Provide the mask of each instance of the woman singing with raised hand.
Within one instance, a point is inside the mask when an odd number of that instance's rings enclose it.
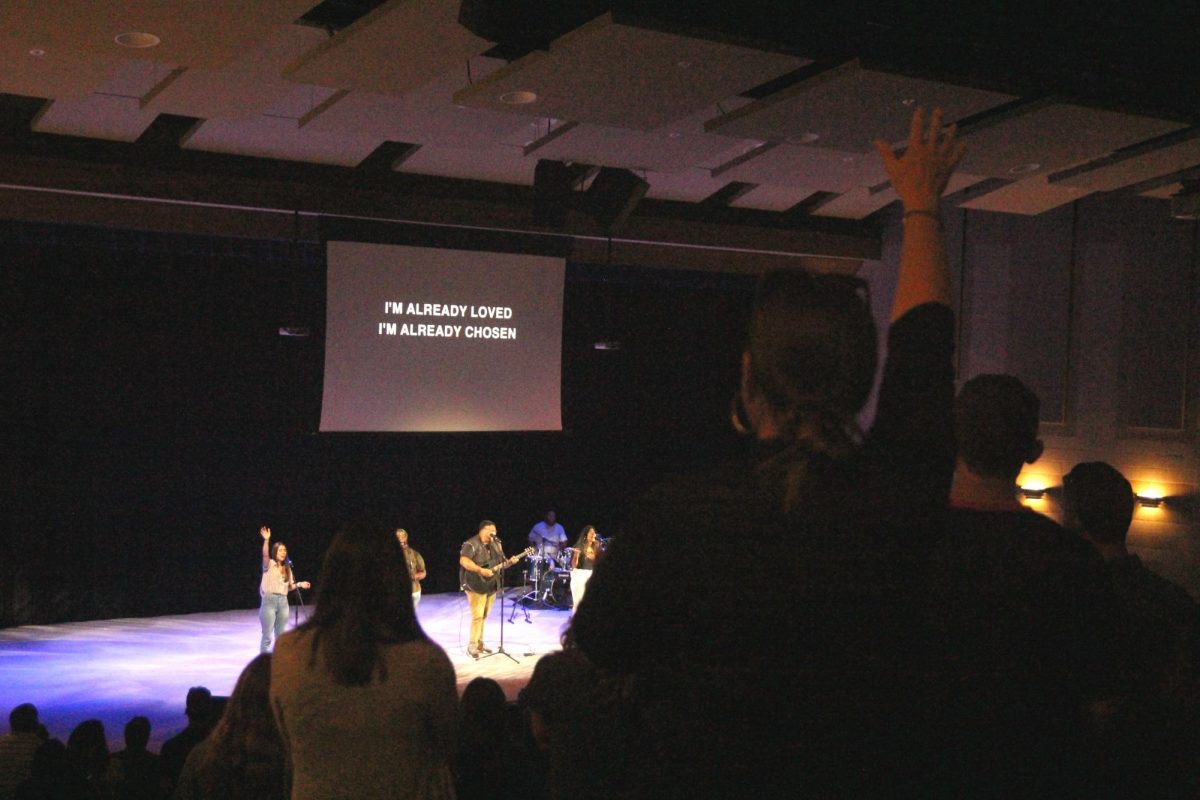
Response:
[[[259,615],[262,629],[261,652],[270,652],[273,638],[277,639],[286,629],[289,607],[287,596],[292,589],[307,589],[312,586],[308,581],[296,582],[285,544],[281,542],[271,543],[271,529],[265,526],[259,529],[263,541],[262,550],[262,577],[260,583],[261,602]]]
[[[572,568],[570,579],[572,598],[572,614],[576,610],[583,597],[586,585],[591,576],[595,562],[600,554],[600,545],[596,529],[591,525],[586,525],[582,530],[572,552]]]

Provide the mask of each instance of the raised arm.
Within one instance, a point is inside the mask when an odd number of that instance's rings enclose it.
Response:
[[[260,534],[263,540],[262,549],[262,568],[264,571],[268,568],[270,559],[269,548],[271,533],[270,527],[264,526],[260,528]]]
[[[904,231],[901,252],[901,261],[891,320],[897,320],[912,308],[930,302],[951,305],[947,260],[939,210],[939,201],[963,152],[963,145],[957,142],[955,125],[943,131],[941,109],[934,110],[926,127],[924,109],[918,108],[913,115],[907,147],[903,155],[898,158],[890,145],[879,138],[874,142],[894,187],[902,202]]]

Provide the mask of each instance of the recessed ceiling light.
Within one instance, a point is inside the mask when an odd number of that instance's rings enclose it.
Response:
[[[159,37],[151,33],[145,32],[127,32],[118,35],[113,39],[117,44],[129,48],[140,49],[152,47],[159,45],[161,41]]]
[[[673,131],[668,134],[668,138],[675,140],[682,139],[684,135],[681,131]]]
[[[45,56],[46,52],[43,48],[33,48],[28,51],[29,55],[36,57],[41,57]]]
[[[905,98],[900,101],[903,106],[910,107],[916,104],[916,98]]]
[[[1021,175],[1035,172],[1041,168],[1041,163],[1030,162],[1012,167],[1008,170],[1011,175]]]
[[[518,90],[502,94],[498,99],[503,103],[513,105],[524,105],[533,103],[537,101],[538,96],[535,92],[524,90]]]

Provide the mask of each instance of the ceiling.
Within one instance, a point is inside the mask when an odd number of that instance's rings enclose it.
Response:
[[[959,127],[969,150],[949,191],[962,207],[1034,215],[1095,193],[1119,191],[1167,197],[1200,171],[1200,89],[1196,68],[1200,4],[1152,2],[1133,12],[1116,0],[1044,3],[910,3],[882,0],[833,4],[778,0],[637,2],[494,0],[9,0],[0,6],[0,152],[0,184],[71,188],[70,171],[101,164],[126,192],[169,194],[168,181],[139,181],[139,169],[166,169],[191,177],[195,195],[229,203],[221,177],[257,176],[281,184],[398,186],[445,198],[491,192],[519,199],[533,194],[538,162],[563,162],[580,197],[600,166],[631,170],[650,185],[635,213],[773,226],[860,227],[896,198],[869,144],[875,135],[902,142],[913,105],[940,106]]]

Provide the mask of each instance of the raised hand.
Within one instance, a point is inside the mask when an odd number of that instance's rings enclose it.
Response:
[[[271,536],[271,531],[269,527],[264,526],[260,528],[260,534],[264,540],[269,540]]]
[[[878,138],[874,143],[887,171],[894,189],[900,197],[906,211],[936,212],[940,198],[964,150],[962,143],[956,141],[956,125],[942,131],[942,110],[935,108],[926,127],[924,108],[919,108],[913,113],[907,147],[902,156],[897,156],[890,144]]]

